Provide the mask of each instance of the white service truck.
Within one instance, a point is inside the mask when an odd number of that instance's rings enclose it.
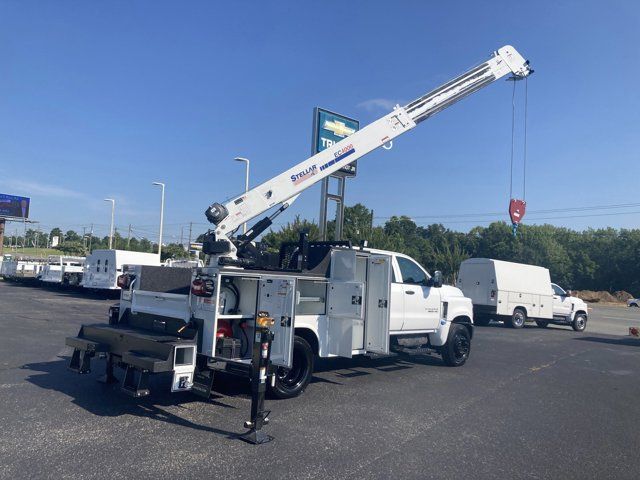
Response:
[[[588,317],[588,308],[584,301],[571,295],[559,286],[551,282],[549,270],[543,267],[484,258],[471,258],[461,263],[456,284],[473,303],[474,309],[474,324],[484,326],[488,325],[491,319],[504,321],[505,327],[522,328],[527,321],[535,321],[537,325],[544,328],[550,323],[562,325],[571,325],[574,330],[580,332],[585,330]]]
[[[79,286],[82,280],[85,257],[51,255],[48,259],[47,263],[43,268],[38,278],[41,282],[58,285],[69,286]]]
[[[138,265],[160,265],[160,258],[158,254],[112,249],[97,249],[88,255],[84,263],[81,286],[88,289],[97,290],[118,290],[117,277],[123,272],[123,266],[127,264]]]
[[[469,355],[473,327],[471,302],[458,288],[442,285],[442,275],[436,271],[432,277],[414,260],[399,253],[354,247],[348,242],[310,242],[303,235],[299,241],[283,245],[278,254],[264,251],[253,241],[271,225],[274,218],[288,208],[303,191],[349,163],[390,142],[439,111],[508,74],[521,79],[532,72],[527,61],[511,46],[504,46],[488,60],[421,97],[395,110],[324,150],[223,204],[215,203],[204,212],[215,228],[204,237],[203,251],[207,256],[206,266],[194,269],[192,276],[175,272],[182,270],[131,266],[118,278],[122,291],[120,304],[111,310],[109,324],[84,325],[76,337],[68,337],[66,343],[74,349],[69,368],[82,374],[90,370],[91,357],[103,356],[107,359],[106,381],[114,381],[113,366],[125,368],[121,389],[135,396],[148,395],[147,376],[153,373],[173,373],[172,391],[191,390],[208,398],[215,370],[246,374],[251,368],[250,346],[257,337],[257,319],[268,317],[274,320],[269,370],[260,374],[260,383],[269,380],[273,394],[285,398],[300,394],[310,379],[314,355],[350,357],[359,354],[388,354],[392,349],[438,352],[449,366],[464,365]],[[241,225],[272,209],[276,210],[242,234],[235,236]]]

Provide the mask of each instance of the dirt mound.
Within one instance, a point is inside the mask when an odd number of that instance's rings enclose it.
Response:
[[[612,294],[606,291],[596,291],[584,290],[582,291],[574,291],[573,295],[589,303],[626,303],[628,299],[634,298],[631,294],[625,291],[616,291]]]
[[[626,303],[628,299],[634,298],[633,295],[628,292],[624,291],[617,291],[613,294],[618,300],[618,301]]]

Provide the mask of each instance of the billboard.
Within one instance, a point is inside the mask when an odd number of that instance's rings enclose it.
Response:
[[[5,217],[28,218],[30,202],[30,198],[5,194],[0,194],[0,217]]]
[[[332,146],[348,136],[359,130],[359,121],[318,107],[317,106],[314,111],[313,146],[313,154],[320,152]],[[344,166],[333,174],[354,177],[356,174],[357,168],[357,160],[349,164]]]

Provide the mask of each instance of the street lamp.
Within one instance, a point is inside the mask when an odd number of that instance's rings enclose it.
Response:
[[[249,188],[249,177],[250,163],[249,159],[241,157],[236,157],[233,161],[244,162],[246,167],[245,172],[245,193],[248,192]],[[243,225],[243,233],[246,233],[247,229],[247,225],[246,221]]]
[[[160,259],[161,257],[162,242],[163,228],[164,207],[165,197],[165,184],[160,182],[153,182],[153,185],[160,186],[162,190],[161,191],[161,201],[160,224],[159,234],[158,247],[158,255]]]
[[[110,234],[109,237],[109,249],[113,248],[112,247],[112,245],[114,230],[114,218],[115,204],[115,200],[113,199],[108,198],[103,200],[112,203],[111,216]]]

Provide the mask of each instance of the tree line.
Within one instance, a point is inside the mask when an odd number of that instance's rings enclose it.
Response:
[[[466,233],[450,230],[439,224],[420,226],[406,216],[393,216],[382,225],[373,226],[373,212],[360,203],[345,209],[343,238],[357,245],[366,240],[370,247],[404,253],[414,258],[430,271],[440,270],[450,284],[455,282],[460,263],[467,258],[482,257],[544,266],[550,270],[553,281],[567,288],[582,290],[627,291],[636,296],[640,295],[640,229],[620,229],[608,228],[579,231],[548,225],[521,225],[515,238],[510,225],[504,222],[495,222],[486,227],[475,227]],[[94,249],[108,249],[109,237],[83,236],[72,230],[65,233],[59,228],[54,228],[48,234],[31,229],[17,239],[9,236],[5,237],[5,246],[16,243],[21,246],[42,248],[50,245],[53,238],[58,237],[59,243],[56,249],[66,255],[85,255]],[[281,243],[298,241],[301,232],[306,232],[312,240],[319,239],[319,229],[316,223],[297,217],[293,221],[265,234],[262,240],[270,250],[277,251]],[[123,237],[116,231],[112,248],[144,252],[157,252],[157,244],[146,238]],[[179,243],[163,245],[162,258],[188,258],[188,253]],[[328,224],[329,238],[333,238],[334,223]],[[196,241],[202,241],[201,234]]]
[[[73,230],[68,230],[66,233],[56,226],[48,234],[29,228],[23,235],[15,236],[5,236],[4,247],[16,246],[20,248],[52,248],[65,255],[75,255],[84,256],[97,249],[109,249],[109,236],[99,237],[89,234],[85,235],[79,234]],[[146,238],[125,237],[115,230],[112,243],[112,248],[117,249],[151,253],[158,253],[158,244]],[[175,243],[163,244],[161,257],[162,261],[171,258],[175,259],[182,258],[188,258],[189,254],[181,244]],[[59,242],[55,245],[55,238]]]
[[[404,253],[414,258],[430,271],[441,270],[449,283],[455,282],[460,263],[467,258],[489,258],[543,266],[549,269],[553,281],[567,288],[581,290],[627,291],[634,295],[640,295],[640,229],[622,229],[606,228],[581,231],[549,225],[521,225],[515,237],[512,233],[511,225],[504,222],[495,222],[486,227],[476,226],[466,233],[450,230],[439,224],[420,226],[406,216],[393,216],[382,225],[373,226],[372,212],[360,203],[345,209],[343,237],[358,246],[365,239],[370,247]],[[317,225],[297,216],[293,221],[265,235],[263,239],[270,249],[277,250],[282,241],[297,241],[300,232],[308,232],[310,239],[319,239],[319,230]],[[330,236],[333,225],[329,224]]]

